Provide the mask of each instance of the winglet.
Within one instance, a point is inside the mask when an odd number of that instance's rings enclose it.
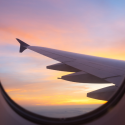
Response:
[[[26,48],[27,50],[27,48],[29,45],[17,38],[16,39],[20,44],[20,52],[23,52]]]

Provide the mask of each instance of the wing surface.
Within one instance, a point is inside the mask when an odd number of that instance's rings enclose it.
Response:
[[[62,63],[51,65],[52,66],[47,66],[48,69],[51,69],[65,71],[72,71],[76,72],[70,75],[60,77],[65,80],[76,82],[87,83],[113,83],[119,86],[120,81],[122,81],[124,77],[125,73],[125,61],[111,59],[99,57],[92,56],[80,54],[53,49],[43,47],[31,46],[18,39],[17,39],[21,46],[20,48],[20,52],[22,52],[26,49],[29,49],[43,55],[51,58],[60,62]],[[80,79],[82,80],[79,80]]]

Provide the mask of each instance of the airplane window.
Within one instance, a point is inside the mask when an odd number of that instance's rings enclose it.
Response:
[[[0,2],[0,13],[1,17],[0,22],[0,80],[5,90],[12,100],[25,109],[38,115],[53,118],[59,118],[64,119],[77,117],[81,118],[83,116],[91,117],[90,113],[94,113],[100,109],[103,113],[108,111],[108,107],[114,106],[120,99],[124,88],[125,62],[124,50],[125,42],[125,2],[123,1],[114,1],[110,0],[106,1],[95,1],[91,0],[87,1],[77,0],[37,0],[17,0],[4,0]],[[117,92],[117,96],[116,98],[112,95],[116,95]],[[12,105],[8,101],[8,105]],[[97,113],[98,117],[101,114]]]

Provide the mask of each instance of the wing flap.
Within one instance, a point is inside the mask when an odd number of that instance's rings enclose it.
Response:
[[[53,65],[47,66],[47,69],[57,70],[62,71],[72,72],[76,72],[81,71],[73,67],[67,65],[63,63],[58,63]]]
[[[124,78],[124,74],[123,76],[114,77],[108,78],[105,80],[111,83],[113,83],[117,85],[118,87],[120,84],[120,82],[121,84]]]
[[[87,97],[93,98],[96,99],[108,101],[113,95],[117,90],[119,88],[115,86],[111,86],[109,87],[104,88],[94,91],[93,91],[89,93],[87,93]]]
[[[92,75],[84,72],[82,70],[81,72],[77,72],[72,74],[66,75],[61,77],[61,79],[74,82],[85,83],[110,83],[104,79],[102,79],[98,77]]]

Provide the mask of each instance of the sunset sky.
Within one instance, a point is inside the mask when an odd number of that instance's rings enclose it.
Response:
[[[13,98],[20,105],[70,105],[93,104],[100,104],[105,102],[103,101],[97,100],[86,97],[86,93],[96,89],[104,87],[108,85],[87,84],[64,81],[57,78],[70,73],[65,72],[57,71],[46,69],[46,66],[54,64],[58,62],[42,55],[36,53],[26,49],[23,53],[19,53],[19,44],[15,38],[18,38],[24,41],[30,45],[47,47],[61,50],[84,54],[96,56],[116,59],[125,60],[125,0],[0,0],[0,67],[0,79],[5,89],[12,99]]]

